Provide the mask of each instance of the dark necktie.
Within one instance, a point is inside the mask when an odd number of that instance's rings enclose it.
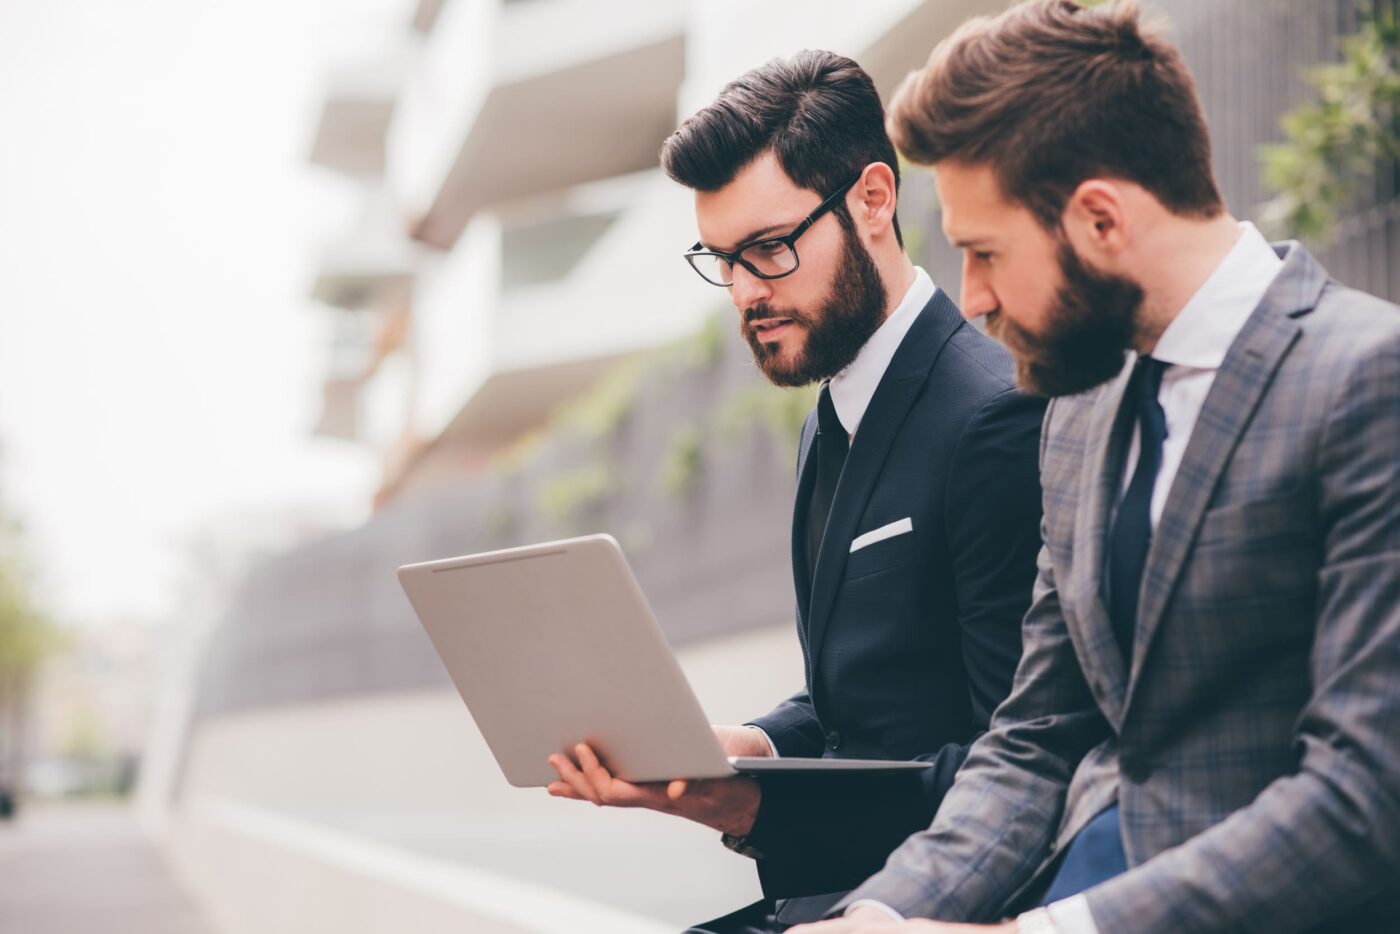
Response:
[[[1167,435],[1165,415],[1157,397],[1165,365],[1149,356],[1141,356],[1138,361],[1129,386],[1129,400],[1136,424],[1141,428],[1138,461],[1115,517],[1108,541],[1108,579],[1109,611],[1115,634],[1127,658],[1131,659],[1142,577],[1152,536],[1150,509],[1154,487],[1161,463],[1163,442]]]
[[[814,573],[821,544],[835,491],[839,481],[849,447],[849,438],[836,413],[828,385],[822,385],[818,404],[818,432],[816,440],[817,471],[808,514],[809,568]]]

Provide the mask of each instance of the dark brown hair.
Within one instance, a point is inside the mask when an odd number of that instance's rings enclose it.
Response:
[[[776,59],[737,78],[725,86],[714,101],[684,121],[664,143],[660,153],[662,167],[672,179],[692,189],[709,192],[721,189],[762,153],[772,150],[785,173],[800,187],[813,190],[825,197],[853,179],[870,163],[883,162],[892,169],[897,190],[900,171],[895,150],[886,132],[884,109],[870,76],[853,60],[830,52],[805,50],[786,60]],[[853,222],[843,203],[833,211],[849,231]],[[897,220],[893,229],[902,245]]]
[[[1126,179],[1142,186],[1175,214],[1212,217],[1224,208],[1211,168],[1209,135],[1193,81],[1177,49],[1154,30],[1143,26],[1137,3],[1126,0],[1087,10],[1071,0],[1030,0],[998,16],[970,20],[936,46],[924,68],[906,77],[890,108],[890,133],[899,149],[913,161],[927,165],[947,160],[991,166],[1008,197],[1027,206],[1045,228],[1057,228],[1069,197],[1083,180],[1098,177]]]

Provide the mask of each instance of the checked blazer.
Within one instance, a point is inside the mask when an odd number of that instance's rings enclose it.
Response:
[[[1121,406],[1131,365],[1103,388],[1052,403],[1041,442],[1044,541],[1033,603],[1023,625],[1025,651],[1011,695],[972,750],[930,829],[909,839],[878,873],[848,897],[877,899],[909,916],[988,922],[1033,905],[1052,875],[1059,854],[1091,818],[1117,800],[1129,871],[1088,890],[1087,901],[1100,932],[1397,930],[1400,922],[1400,308],[1336,284],[1301,245],[1275,246],[1285,264],[1230,348],[1189,440],[1147,557],[1132,659],[1120,651],[1101,597],[1107,522],[1118,488],[1130,429]]]

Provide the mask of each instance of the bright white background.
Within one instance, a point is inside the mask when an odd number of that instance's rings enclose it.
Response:
[[[286,524],[290,505],[312,523],[349,523],[363,515],[375,477],[366,454],[348,446],[308,438],[317,411],[324,342],[320,319],[304,300],[318,241],[342,225],[351,205],[344,183],[306,163],[325,67],[402,36],[409,12],[403,0],[0,0],[0,509],[21,519],[41,601],[61,621],[89,624],[168,612],[199,539],[268,534],[246,526]]]

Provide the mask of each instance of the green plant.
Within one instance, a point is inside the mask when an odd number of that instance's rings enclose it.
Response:
[[[1400,159],[1400,54],[1400,31],[1394,11],[1371,16],[1362,9],[1359,32],[1341,39],[1341,61],[1309,70],[1308,81],[1316,91],[1316,99],[1291,110],[1280,119],[1286,142],[1259,147],[1264,184],[1277,193],[1260,211],[1260,224],[1272,236],[1296,235],[1326,243],[1334,237],[1338,211],[1354,204],[1382,161]]]
[[[49,655],[59,648],[61,641],[57,631],[33,604],[22,576],[12,563],[1,563],[0,568],[0,689],[26,677]]]
[[[715,418],[720,436],[726,441],[734,442],[755,425],[762,425],[776,438],[784,442],[792,452],[796,452],[802,424],[816,401],[817,386],[809,386],[796,389],[782,389],[759,384],[732,394],[720,407]]]
[[[36,675],[46,658],[66,648],[67,642],[60,630],[42,614],[32,599],[22,561],[17,555],[18,527],[0,517],[0,804],[6,812],[12,810],[14,789],[3,787],[4,778],[18,776],[27,753],[24,725],[33,694]]]
[[[587,465],[558,473],[542,482],[537,492],[537,505],[544,514],[558,522],[566,522],[583,509],[600,502],[613,492],[612,468],[604,461],[596,461]]]
[[[703,470],[704,462],[704,433],[700,425],[690,421],[676,429],[669,439],[661,473],[662,486],[672,497],[680,498],[691,492],[695,487]]]
[[[593,385],[574,400],[559,408],[551,422],[551,426],[572,429],[591,439],[598,439],[613,433],[635,406],[640,382],[651,361],[645,355],[621,362],[609,368]]]

